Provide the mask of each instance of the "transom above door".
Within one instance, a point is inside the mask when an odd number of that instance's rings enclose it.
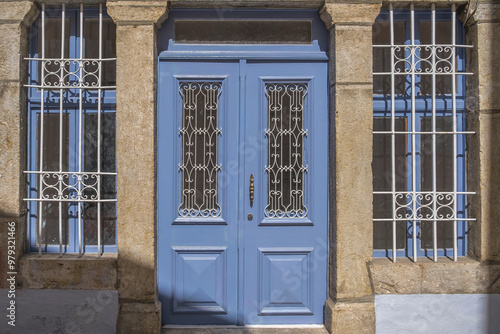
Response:
[[[260,47],[242,46],[240,50],[232,49],[192,52],[185,46],[178,48],[174,46],[160,55],[158,99],[158,280],[159,297],[162,303],[162,323],[167,324],[196,325],[323,324],[323,306],[327,296],[328,212],[327,162],[328,158],[327,65],[324,53],[306,51],[318,46],[299,47],[294,55],[288,52],[274,53]]]

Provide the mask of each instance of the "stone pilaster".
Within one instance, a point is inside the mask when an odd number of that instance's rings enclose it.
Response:
[[[325,324],[330,333],[375,333],[375,317],[372,290],[367,265],[372,259],[372,236],[373,232],[372,213],[372,121],[373,117],[372,40],[372,25],[381,8],[379,1],[351,1],[327,1],[320,13],[330,33],[330,64],[331,136],[330,141],[331,147],[335,147],[335,160],[331,159],[331,200],[336,200],[332,205],[330,233],[329,299],[326,304]]]
[[[0,244],[3,248],[0,263],[0,288],[6,287],[6,273],[13,270],[7,270],[7,258],[4,252],[7,251],[8,223],[15,222],[16,244],[16,262],[25,250],[26,231],[25,210],[26,206],[23,200],[26,189],[26,179],[22,171],[26,168],[26,90],[22,85],[27,82],[27,62],[23,58],[28,56],[29,28],[38,13],[33,1],[20,1],[14,2],[0,1]]]
[[[157,26],[167,15],[166,1],[108,1],[107,6],[108,12],[117,25],[117,136],[117,165],[118,211],[117,215],[118,253],[118,286],[120,309],[117,328],[119,333],[159,333],[161,325],[161,308],[157,299],[155,265],[156,253],[155,233],[156,229],[155,220],[156,213],[155,198],[155,136],[157,50],[156,46],[157,34]]]
[[[500,63],[497,58],[500,53],[500,45],[497,40],[500,35],[500,3],[490,0],[478,2],[477,9],[469,8],[469,12],[474,14],[467,19],[467,44],[471,44],[475,47],[467,54],[467,61],[468,71],[474,73],[474,77],[467,77],[467,96],[468,122],[470,129],[476,131],[475,135],[468,136],[468,189],[478,192],[470,198],[469,215],[478,219],[469,224],[469,254],[483,262],[500,261],[500,195],[500,148],[499,144],[500,140]]]

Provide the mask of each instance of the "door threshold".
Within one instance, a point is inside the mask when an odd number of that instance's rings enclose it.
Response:
[[[323,325],[246,325],[242,326],[230,325],[163,325],[161,333],[164,334],[186,334],[190,333],[215,334],[271,334],[277,333],[288,334],[327,334],[328,332]]]

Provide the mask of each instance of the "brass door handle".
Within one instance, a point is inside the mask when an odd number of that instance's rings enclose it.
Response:
[[[254,195],[254,177],[252,173],[250,176],[249,194],[250,200],[250,207],[253,207]]]

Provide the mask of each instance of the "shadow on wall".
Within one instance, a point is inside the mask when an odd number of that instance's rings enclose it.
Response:
[[[116,333],[116,326],[118,314],[118,295],[116,290],[66,290],[44,289],[16,289],[14,299],[8,299],[9,290],[4,289],[0,291],[0,306],[2,317],[0,324],[0,334],[34,334],[45,333],[78,334],[94,333],[99,334],[108,334]],[[15,308],[13,313],[9,301],[15,299]],[[15,318],[8,318],[10,314],[15,314]],[[15,327],[9,324],[15,319]]]

